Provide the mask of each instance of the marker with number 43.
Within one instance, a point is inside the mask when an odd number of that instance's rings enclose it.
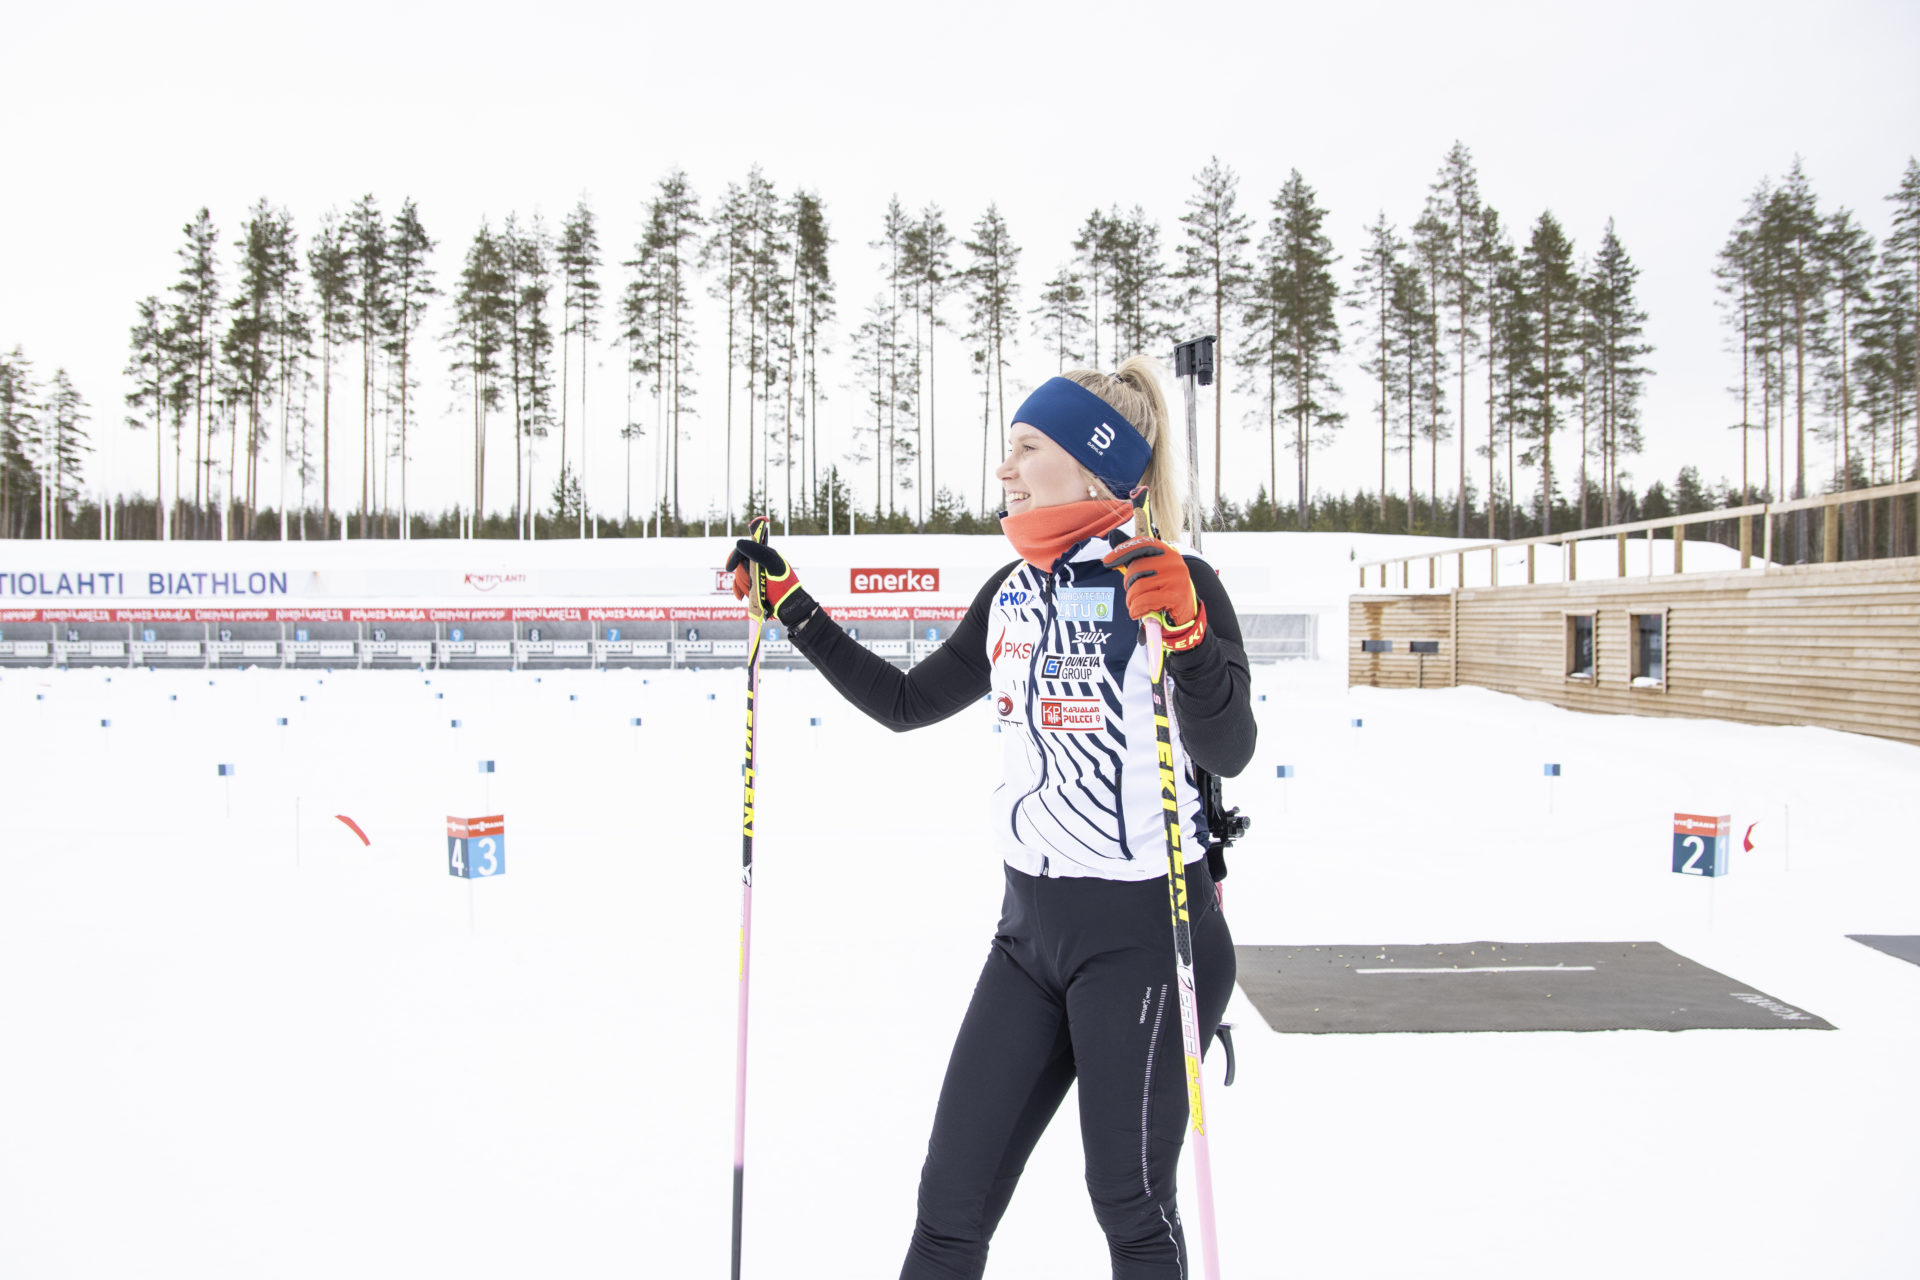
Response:
[[[503,815],[472,818],[448,817],[447,824],[449,875],[467,879],[488,878],[504,874],[506,847]]]

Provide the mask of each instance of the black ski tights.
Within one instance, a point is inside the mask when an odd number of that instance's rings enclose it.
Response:
[[[1192,1275],[1175,1201],[1176,1162],[1189,1123],[1166,882],[1034,877],[1008,868],[1003,917],[950,1057],[919,1188],[918,1216],[901,1280],[974,1280],[984,1272],[989,1243],[1037,1140],[1077,1078],[1087,1184],[1097,1219],[1107,1236],[1114,1280],[1178,1280]],[[1202,860],[1187,865],[1202,1042],[1210,1041],[1232,990],[1236,970],[1231,939]]]

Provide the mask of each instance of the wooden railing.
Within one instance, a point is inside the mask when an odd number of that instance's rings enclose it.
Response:
[[[1360,589],[1389,589],[1389,567],[1399,566],[1397,590],[1447,590],[1439,565],[1448,556],[1456,560],[1452,586],[1465,586],[1468,556],[1489,553],[1489,585],[1499,587],[1501,552],[1524,547],[1526,583],[1535,583],[1537,549],[1549,546],[1560,548],[1563,581],[1576,580],[1579,558],[1574,546],[1613,537],[1618,551],[1616,577],[1628,578],[1629,537],[1644,533],[1648,549],[1646,577],[1656,574],[1652,549],[1656,531],[1671,530],[1672,573],[1685,573],[1686,528],[1699,525],[1737,522],[1741,571],[1765,573],[1775,562],[1775,525],[1796,512],[1819,512],[1819,563],[1842,561],[1840,509],[1858,503],[1920,495],[1920,480],[1804,498],[1721,509],[1662,518],[1419,553],[1358,563]],[[1417,585],[1413,565],[1426,562],[1425,585]],[[1916,505],[1906,537],[1920,525],[1920,502]],[[1760,525],[1759,564],[1755,566],[1755,521]],[[1376,582],[1368,584],[1369,570],[1376,571]]]

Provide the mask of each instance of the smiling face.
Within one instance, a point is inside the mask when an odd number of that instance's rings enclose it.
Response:
[[[1007,514],[1089,500],[1089,486],[1096,483],[1076,460],[1044,433],[1025,423],[1014,423],[1010,433],[1010,452],[994,473],[1004,490]]]

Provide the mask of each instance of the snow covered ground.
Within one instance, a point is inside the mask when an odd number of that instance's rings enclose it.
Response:
[[[11,1277],[722,1276],[728,1264],[742,684],[740,671],[448,673],[13,671],[0,673],[0,1275]],[[1348,691],[1337,659],[1255,669],[1262,743],[1229,798],[1256,816],[1228,883],[1228,918],[1244,944],[1652,939],[1835,1023],[1838,1031],[1330,1036],[1279,1035],[1236,995],[1240,1080],[1228,1091],[1208,1062],[1222,1260],[1226,1276],[1908,1276],[1920,1254],[1919,971],[1842,935],[1920,932],[1920,748],[1820,730],[1585,716],[1480,690]],[[944,1060],[996,917],[1001,876],[982,828],[998,750],[985,707],[900,741],[847,709],[813,672],[768,672],[763,680],[746,1240],[750,1277],[890,1277],[897,1272]],[[996,1243],[991,1277],[1101,1277],[1106,1257],[1080,1181],[1077,1126],[1064,1114],[1038,1151]],[[1728,813],[1759,845],[1717,883],[1668,871],[1672,813]],[[505,813],[508,873],[470,887],[446,874],[445,817]],[[1564,765],[1548,813],[1544,762]]]

